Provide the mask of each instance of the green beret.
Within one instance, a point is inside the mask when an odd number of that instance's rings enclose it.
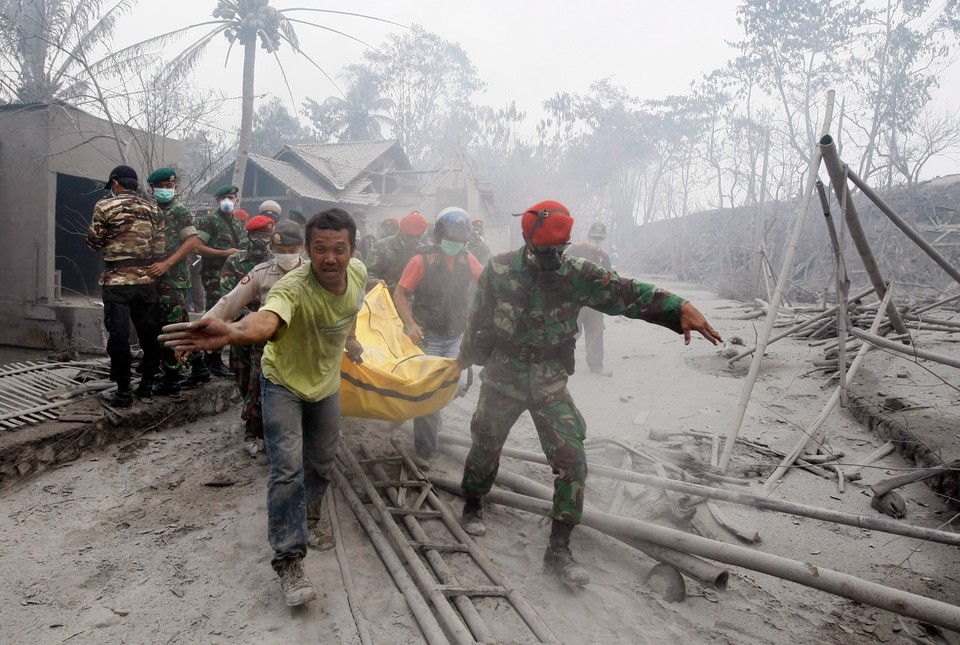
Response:
[[[218,198],[232,192],[239,192],[239,189],[235,186],[231,184],[227,184],[229,185],[224,185],[217,189],[214,196]]]
[[[152,185],[163,182],[176,180],[176,172],[173,168],[166,167],[155,169],[148,177],[147,183]]]
[[[290,209],[288,213],[288,217],[293,220],[299,221],[305,224],[307,219],[303,212],[298,209]]]

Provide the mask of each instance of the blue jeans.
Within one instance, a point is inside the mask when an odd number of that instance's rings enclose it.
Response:
[[[261,388],[265,446],[270,465],[268,485],[268,537],[275,554],[272,563],[275,569],[286,559],[305,556],[308,546],[307,523],[308,516],[319,517],[320,503],[330,479],[328,475],[333,466],[340,437],[340,403],[339,392],[314,403],[304,401],[282,386],[274,384],[261,375]]]
[[[416,455],[425,458],[434,458],[438,453],[438,432],[441,426],[440,411],[414,419],[414,444]],[[452,337],[447,337],[431,334],[425,331],[423,341],[425,355],[449,358],[456,358],[459,352],[462,338],[462,334]]]

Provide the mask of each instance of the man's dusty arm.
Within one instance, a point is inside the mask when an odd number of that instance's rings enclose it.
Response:
[[[267,341],[279,330],[283,323],[282,319],[276,314],[270,311],[258,311],[249,315],[238,321],[230,323],[211,317],[188,323],[177,323],[165,326],[159,340],[167,347],[173,348],[180,352],[214,351],[226,345],[248,345]]]

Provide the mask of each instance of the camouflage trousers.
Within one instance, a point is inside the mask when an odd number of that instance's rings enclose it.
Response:
[[[584,447],[586,424],[566,388],[541,400],[525,401],[506,396],[483,384],[480,391],[477,408],[471,422],[472,445],[465,464],[461,486],[465,495],[479,497],[490,491],[498,472],[501,451],[511,429],[523,411],[529,410],[540,439],[541,447],[555,475],[552,518],[568,524],[580,524],[583,507],[583,496],[587,471]]]
[[[245,437],[253,436],[259,439],[264,439],[263,428],[260,381],[261,369],[261,361],[265,345],[261,343],[256,345],[232,347],[230,357],[230,366],[235,375],[235,381],[242,399],[241,417],[245,422]]]
[[[158,285],[160,321],[162,326],[169,324],[190,321],[186,306],[188,290],[172,286],[161,280]],[[161,367],[165,375],[175,376],[179,373],[180,364],[175,354],[175,350],[165,347],[161,347]],[[199,356],[190,358],[191,363],[199,358]]]

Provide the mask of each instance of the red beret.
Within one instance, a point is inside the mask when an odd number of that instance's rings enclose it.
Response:
[[[257,215],[246,222],[245,229],[249,232],[255,232],[272,233],[275,225],[274,219],[266,215]]]
[[[249,214],[245,210],[241,209],[236,209],[233,213],[235,218],[241,221],[245,221],[249,218]]]
[[[546,200],[528,208],[522,215],[522,229],[524,239],[538,245],[548,246],[567,243],[570,239],[573,223],[573,219],[564,205],[556,201]],[[542,222],[534,228],[540,218]]]
[[[426,230],[428,225],[424,217],[418,211],[413,211],[402,218],[399,223],[400,232],[405,235],[416,236],[423,235]]]

